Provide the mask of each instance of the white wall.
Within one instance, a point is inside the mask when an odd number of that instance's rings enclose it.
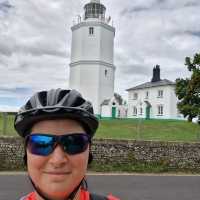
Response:
[[[97,21],[91,21],[93,22],[87,21],[89,22],[82,22],[72,27],[72,34],[71,55],[71,63],[76,62],[82,60],[100,60],[108,63],[113,64],[113,53],[114,41],[115,29],[107,24],[101,23]],[[93,35],[89,35],[89,27],[94,27],[94,33]]]
[[[100,110],[99,109],[100,102],[99,101],[99,70],[100,66],[96,65],[97,66],[91,65],[87,65],[81,64],[83,65],[79,65],[72,67],[70,67],[70,88],[78,90],[83,96],[85,98],[91,102],[93,102],[92,103],[94,107],[94,112],[95,114],[99,114]]]
[[[101,117],[111,117],[112,116],[111,109],[109,105],[103,105],[101,108]]]
[[[113,64],[113,55],[114,41],[115,29],[107,24],[103,23],[97,19],[90,21],[84,21],[72,27],[72,39],[71,54],[70,73],[69,84],[70,88],[76,89],[82,93],[84,97],[92,102],[94,106],[94,110],[95,114],[100,114],[100,104],[106,99],[110,99],[114,94],[114,89],[115,67]],[[89,27],[94,27],[94,35],[89,35]],[[105,70],[107,70],[107,75],[105,75]]]

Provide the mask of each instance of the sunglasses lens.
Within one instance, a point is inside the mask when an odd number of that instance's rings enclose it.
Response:
[[[70,135],[62,136],[61,142],[63,147],[64,151],[69,154],[72,155],[84,152],[87,148],[90,140],[89,139],[88,135],[84,134],[74,134]]]
[[[28,140],[27,147],[29,151],[33,154],[45,156],[51,154],[54,148],[54,145],[55,141],[54,137],[42,135],[30,135],[28,138]]]

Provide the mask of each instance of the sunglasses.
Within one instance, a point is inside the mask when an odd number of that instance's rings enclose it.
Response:
[[[60,136],[55,135],[43,134],[38,133],[36,134],[29,135],[25,138],[25,142],[26,146],[30,153],[37,155],[46,156],[50,155],[54,150],[58,144],[63,148],[64,152],[70,155],[73,155],[78,154],[83,152],[87,149],[88,145],[91,141],[91,139],[88,134],[80,133],[76,133],[64,135],[60,135]]]

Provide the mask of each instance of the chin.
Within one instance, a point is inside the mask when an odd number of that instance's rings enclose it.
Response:
[[[53,199],[58,200],[66,198],[66,197],[69,193],[70,192],[66,191],[66,187],[65,189],[60,187],[60,188],[53,187],[49,187],[47,191],[43,191],[47,196]]]

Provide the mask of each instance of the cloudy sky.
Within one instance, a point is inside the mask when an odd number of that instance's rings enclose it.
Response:
[[[0,109],[6,109],[15,108],[21,105],[34,91],[59,87],[64,88],[68,88],[71,39],[71,28],[73,20],[77,21],[77,15],[83,14],[83,7],[90,0],[0,0]],[[199,12],[200,8],[200,0],[109,0],[103,0],[101,1],[107,8],[106,15],[112,17],[113,23],[116,29],[115,44],[115,52],[114,63],[117,68],[115,76],[115,91],[119,93],[126,98],[127,94],[126,89],[151,80],[152,74],[152,68],[158,63],[161,67],[161,78],[165,78],[174,81],[176,78],[190,76],[184,64],[184,58],[187,56],[193,56],[196,52],[200,52],[200,16]]]

